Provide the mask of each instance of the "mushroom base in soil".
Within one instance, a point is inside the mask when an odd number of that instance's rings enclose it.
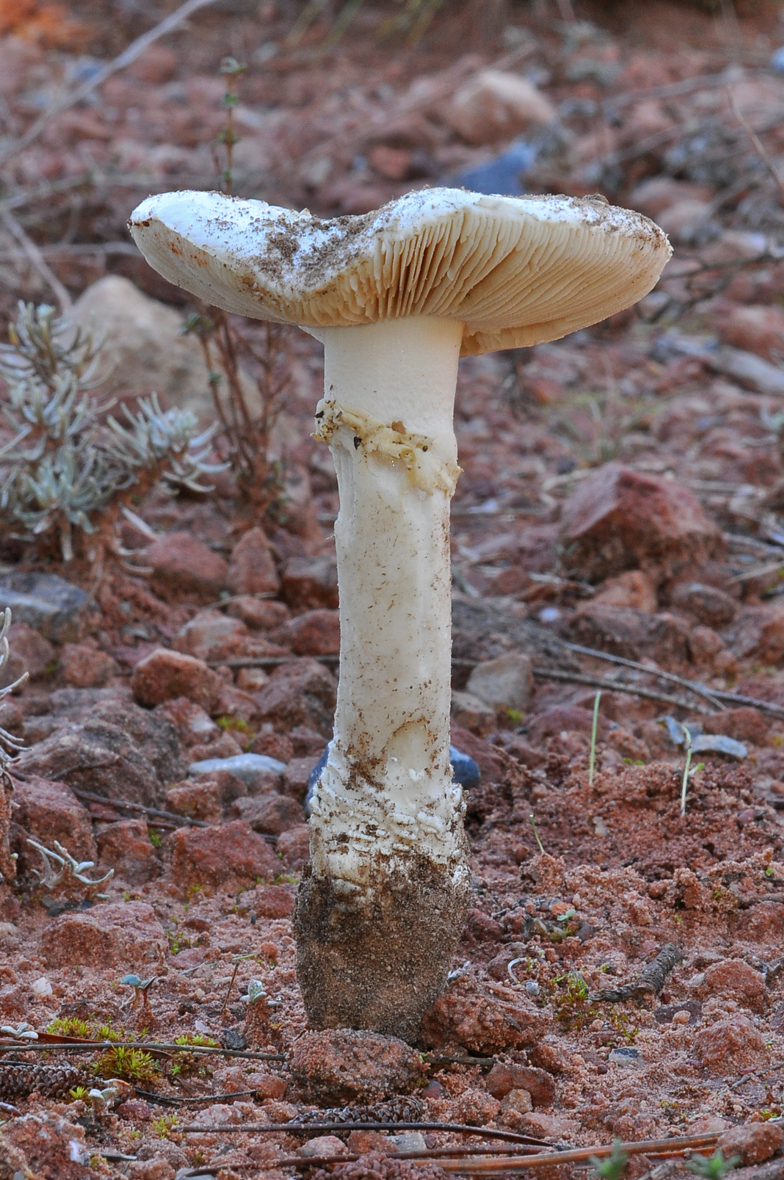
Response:
[[[299,892],[295,918],[299,978],[311,1024],[323,1027],[368,1028],[415,1038],[422,1013],[443,990],[470,896],[460,786],[454,782],[449,758],[451,570],[449,536],[450,501],[458,473],[453,408],[463,325],[447,318],[421,317],[316,332],[325,344],[325,397],[317,409],[317,436],[330,445],[338,478],[341,509],[335,528],[340,598],[341,662],[333,741],[311,801],[311,860]]]
[[[311,859],[301,884],[295,916],[300,984],[311,1026],[365,1028],[415,1039],[423,1015],[445,984],[470,895],[461,789],[453,780],[449,759],[450,603],[449,505],[459,471],[452,422],[458,356],[536,344],[600,321],[650,292],[671,252],[663,231],[639,214],[609,206],[604,198],[490,197],[461,190],[435,189],[408,194],[372,214],[324,221],[309,214],[211,193],[171,193],[149,198],[132,213],[130,231],[149,263],[168,279],[227,311],[304,327],[325,344],[325,396],[318,406],[316,436],[328,443],[335,460],[341,500],[336,535],[341,625],[340,679],[333,740],[311,800]]]

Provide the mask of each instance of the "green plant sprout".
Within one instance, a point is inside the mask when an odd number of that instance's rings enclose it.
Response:
[[[728,1172],[736,1167],[741,1161],[741,1157],[737,1155],[724,1159],[722,1149],[718,1148],[711,1157],[696,1155],[692,1156],[686,1163],[687,1170],[698,1176],[703,1177],[707,1180],[721,1180]]]
[[[628,1164],[629,1156],[622,1150],[621,1139],[616,1139],[613,1143],[611,1153],[603,1159],[592,1155],[589,1161],[592,1167],[594,1175],[603,1180],[620,1180]]]
[[[681,788],[681,815],[684,816],[686,812],[686,803],[688,783],[691,765],[692,755],[692,737],[688,727],[682,725],[686,749],[683,774]]]
[[[104,1077],[120,1077],[132,1083],[151,1082],[159,1075],[158,1067],[150,1054],[143,1050],[120,1045],[106,1051],[97,1062],[95,1068],[97,1075]]]
[[[600,703],[602,694],[600,689],[596,694],[594,703],[592,721],[591,739],[589,759],[589,787],[593,786],[595,772],[596,750],[597,737]]]
[[[534,814],[530,812],[530,820],[532,827],[535,840],[541,855],[546,855],[544,847],[542,843],[538,832]]]

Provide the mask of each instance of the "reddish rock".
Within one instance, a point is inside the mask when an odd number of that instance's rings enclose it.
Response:
[[[203,829],[179,829],[172,835],[171,874],[178,885],[225,886],[234,888],[260,880],[272,880],[280,873],[280,862],[264,839],[255,833],[245,821],[238,820],[217,826]]]
[[[263,631],[269,631],[281,626],[289,619],[290,615],[289,609],[284,603],[256,597],[245,595],[237,598],[228,604],[227,609],[228,615],[241,620],[252,630]]]
[[[423,1036],[426,1043],[436,1048],[440,1045],[457,1042],[470,1052],[487,1055],[533,1045],[544,1030],[544,1017],[531,1003],[521,996],[513,1002],[501,999],[465,977],[461,977],[452,982],[423,1018]]]
[[[472,758],[478,764],[483,781],[498,782],[503,779],[506,765],[503,752],[491,746],[480,738],[461,726],[454,723],[451,727],[451,742],[458,749]]]
[[[513,1064],[496,1063],[485,1078],[486,1089],[496,1098],[502,1099],[511,1091],[521,1089],[527,1091],[536,1105],[551,1105],[556,1098],[556,1084],[552,1074],[543,1069]]]
[[[7,1119],[4,1123],[0,1148],[0,1174],[14,1180],[25,1177],[37,1180],[83,1180],[88,1173],[91,1150],[85,1140],[84,1129],[55,1112],[25,1114],[18,1118]]]
[[[288,763],[295,754],[294,743],[290,734],[277,733],[272,728],[269,722],[266,722],[248,748],[249,752],[267,755],[283,763]],[[319,739],[323,746],[324,740],[319,734]]]
[[[119,671],[118,666],[113,658],[105,653],[85,645],[75,644],[65,644],[60,661],[60,669],[64,679],[69,685],[79,688],[101,687],[107,684]]]
[[[630,608],[615,607],[601,602],[588,602],[576,611],[571,621],[571,637],[578,644],[635,660],[650,657],[665,665],[688,662],[692,655],[691,637],[692,629],[684,621],[669,613],[651,614]]]
[[[739,933],[742,937],[752,943],[778,943],[784,939],[784,906],[775,902],[763,901],[752,907],[750,911],[743,915],[743,921]]]
[[[78,859],[96,859],[96,851],[89,813],[67,785],[30,775],[26,780],[17,779],[15,783],[14,799],[18,809],[14,810],[14,821],[31,836],[46,847],[51,849],[55,839],[72,855]],[[29,857],[26,852],[23,858],[36,868],[40,867],[39,854],[30,852]]]
[[[160,875],[161,867],[150,839],[147,824],[140,819],[129,819],[110,824],[101,831],[98,837],[98,859],[102,869],[113,868],[117,876],[132,884],[140,884],[151,880]]]
[[[784,1129],[768,1121],[763,1121],[737,1126],[725,1131],[720,1135],[717,1145],[725,1159],[738,1156],[740,1164],[747,1166],[763,1162],[780,1151],[784,1143]]]
[[[214,781],[208,779],[193,781],[187,780],[168,789],[166,793],[166,809],[176,814],[210,823],[218,823],[221,817],[221,791],[219,785]]]
[[[246,895],[248,903],[252,906],[258,917],[268,919],[277,919],[290,918],[294,912],[295,904],[295,889],[290,885],[271,885],[257,888],[252,894]]]
[[[715,323],[722,341],[737,348],[755,353],[773,361],[778,361],[784,349],[784,309],[777,305],[762,305],[740,306],[734,303],[721,309],[715,317]]]
[[[287,564],[284,570],[281,586],[282,594],[289,606],[295,609],[314,609],[324,607],[337,610],[338,603],[337,564],[334,556],[323,556],[312,558],[293,558]]]
[[[535,745],[539,745],[550,737],[556,736],[565,731],[590,734],[592,730],[593,718],[592,712],[579,706],[555,706],[533,717],[529,726],[528,735],[530,741]],[[598,734],[602,739],[606,735],[609,723],[600,713],[598,723]]]
[[[235,814],[246,822],[257,832],[276,836],[301,824],[303,820],[303,809],[301,804],[291,797],[275,794],[267,794],[257,797],[238,799],[233,808]]]
[[[207,746],[217,742],[224,736],[224,732],[201,706],[186,697],[182,696],[165,701],[155,708],[155,712],[170,721],[175,727],[179,739],[184,747]]]
[[[24,623],[13,623],[9,630],[8,637],[11,654],[21,662],[22,670],[28,672],[31,679],[35,679],[44,675],[54,665],[56,658],[55,648],[48,640],[32,627]]]
[[[456,1121],[464,1125],[477,1126],[484,1126],[492,1122],[498,1114],[501,1107],[499,1100],[482,1089],[470,1088],[461,1093],[454,1103],[454,1116]]]
[[[723,734],[740,741],[755,745],[763,745],[767,743],[770,727],[770,721],[756,709],[749,707],[742,707],[735,709],[727,709],[705,717],[703,721],[703,728],[705,732],[713,734]]]
[[[181,653],[159,648],[139,662],[134,669],[131,681],[132,692],[138,703],[147,707],[153,707],[167,700],[184,696],[209,712],[213,710],[218,700],[222,685],[221,679],[202,661]]]
[[[138,901],[97,904],[85,912],[67,912],[54,919],[40,935],[39,950],[46,967],[71,967],[76,964],[92,967],[116,967],[135,972],[142,963],[161,963],[168,949],[165,933],[151,906]]]
[[[334,678],[325,666],[312,659],[305,658],[277,667],[256,697],[261,721],[270,721],[274,726],[289,730],[301,725],[308,725],[320,731],[326,736],[331,736],[336,694],[336,686]]]
[[[561,523],[565,568],[581,577],[595,582],[630,569],[641,568],[655,584],[680,576],[687,570],[703,564],[721,549],[723,542],[721,531],[706,515],[695,495],[675,482],[635,471],[616,461],[606,464],[581,481],[563,508]]]
[[[533,1107],[532,1095],[526,1089],[512,1089],[501,1101],[498,1121],[503,1125],[514,1129],[522,1125],[524,1115],[532,1111]]]
[[[247,783],[237,775],[228,770],[218,769],[203,772],[197,776],[197,783],[206,782],[217,787],[221,803],[225,805],[249,794],[249,788]],[[252,784],[254,793],[262,793],[265,787],[271,790],[277,790],[279,783],[279,778],[266,771],[261,771]]]
[[[694,1044],[696,1054],[709,1069],[721,1074],[734,1073],[746,1068],[758,1068],[767,1061],[765,1037],[745,1015],[733,1014],[698,1032]]]
[[[244,534],[233,550],[226,580],[227,587],[233,595],[251,595],[261,593],[276,593],[279,586],[278,574],[267,537],[261,528],[255,527]]]
[[[219,611],[202,611],[180,629],[171,645],[174,649],[201,660],[214,662],[232,658],[240,654],[244,645],[249,638],[248,628],[240,619],[227,616]]]
[[[291,758],[283,774],[282,778],[283,792],[294,799],[303,802],[306,796],[310,775],[323,754],[323,747],[318,754],[300,758]]]
[[[640,570],[631,570],[605,581],[593,598],[593,602],[615,607],[630,608],[650,614],[655,612],[657,608],[656,590],[650,578]]]
[[[232,685],[223,684],[212,711],[222,724],[231,727],[233,723],[237,729],[232,734],[242,748],[257,728],[260,715],[259,705],[254,695]]]
[[[778,601],[768,605],[743,607],[738,612],[737,617],[725,633],[725,637],[735,655],[740,659],[752,659],[767,664],[778,664],[784,657],[784,602]]]
[[[281,834],[277,842],[277,849],[286,867],[295,872],[299,871],[307,862],[309,858],[309,829],[306,823],[298,825]]]
[[[573,1141],[581,1128],[580,1120],[563,1115],[557,1115],[536,1111],[524,1116],[517,1129],[521,1132],[534,1137],[552,1142]]]
[[[677,584],[671,595],[671,604],[677,609],[691,615],[701,623],[714,628],[724,627],[731,623],[737,613],[738,603],[728,594],[714,586],[697,582],[688,581]]]
[[[534,83],[515,73],[486,68],[478,72],[457,90],[451,101],[442,112],[442,117],[466,142],[476,145],[505,143],[531,128],[548,124],[556,117],[555,108]]]
[[[413,1087],[422,1075],[422,1064],[418,1054],[400,1039],[373,1032],[337,1029],[305,1033],[295,1042],[290,1055],[289,1064],[293,1078],[309,1099],[325,1106],[339,1106],[352,1101],[369,1102],[384,1099]]]
[[[128,74],[138,81],[152,85],[160,85],[176,77],[178,71],[179,61],[177,54],[170,48],[159,43],[148,46],[140,56],[128,66]]]
[[[207,602],[217,599],[226,582],[228,568],[226,562],[206,545],[186,532],[174,532],[158,539],[144,550],[143,559],[153,570],[151,585],[155,592],[166,601],[177,601],[184,599]]]
[[[763,1008],[766,996],[766,990],[764,977],[743,961],[738,959],[729,959],[718,963],[711,964],[706,970],[702,990],[709,995],[718,995],[734,1000],[742,1005],[757,1009]]]
[[[553,1074],[567,1074],[571,1071],[572,1065],[567,1050],[560,1041],[545,1037],[541,1040],[530,1050],[529,1057],[534,1065]]]
[[[667,176],[658,176],[642,182],[634,187],[629,195],[629,206],[656,220],[667,209],[686,200],[709,201],[715,195],[709,186],[680,181]]]
[[[271,640],[289,647],[298,655],[323,655],[338,654],[340,650],[340,634],[339,615],[337,610],[318,609],[306,612],[292,619],[270,635]]]

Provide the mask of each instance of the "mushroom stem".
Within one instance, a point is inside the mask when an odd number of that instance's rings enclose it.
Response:
[[[335,527],[340,598],[341,662],[334,737],[311,804],[311,862],[297,904],[298,973],[310,1021],[315,1027],[351,1026],[415,1037],[423,1013],[443,988],[464,916],[470,884],[466,863],[460,786],[453,784],[449,756],[451,623],[449,507],[457,476],[453,407],[463,325],[458,321],[423,316],[386,321],[367,326],[317,330],[325,346],[325,397],[317,409],[317,435],[330,445],[338,477],[341,510]]]

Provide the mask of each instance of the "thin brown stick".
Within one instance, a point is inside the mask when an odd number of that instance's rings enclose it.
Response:
[[[287,1059],[285,1054],[279,1054],[227,1049],[221,1046],[209,1046],[186,1044],[109,1041],[59,1042],[30,1042],[21,1040],[10,1042],[0,1042],[0,1053],[11,1052],[23,1053],[32,1052],[93,1052],[121,1047],[127,1047],[149,1052],[174,1052],[207,1055],[219,1055],[254,1060],[277,1061],[283,1062]]]
[[[629,667],[659,678],[670,680],[683,685],[699,695],[707,693],[706,699],[711,699],[717,703],[717,707],[723,708],[727,704],[732,704],[748,706],[778,717],[784,717],[784,707],[742,694],[716,689],[708,690],[698,682],[690,681],[634,661],[598,650],[566,642],[565,647],[578,654],[582,654],[611,663]]]
[[[532,1146],[543,1147],[548,1145],[534,1138],[494,1128],[435,1122],[405,1121],[398,1122],[388,1121],[349,1122],[331,1123],[323,1122],[299,1123],[295,1120],[286,1124],[192,1125],[178,1127],[178,1132],[189,1133],[277,1133],[306,1135],[325,1132],[363,1130],[390,1131],[413,1130],[428,1130],[484,1136]]]
[[[162,809],[158,809],[136,803],[111,799],[104,796],[77,788],[71,788],[76,796],[84,801],[101,803],[119,810],[129,810],[171,821],[177,826],[184,826],[205,827],[209,826],[206,822],[182,816]]]
[[[447,1172],[466,1172],[474,1174],[490,1174],[504,1172],[517,1172],[532,1168],[541,1168],[568,1163],[588,1161],[591,1157],[604,1158],[613,1154],[613,1145],[581,1148],[561,1152],[541,1153],[527,1157],[524,1161],[510,1157],[461,1161],[446,1160],[440,1161],[440,1166]],[[696,1149],[713,1147],[719,1138],[717,1133],[667,1139],[643,1141],[621,1144],[619,1150],[628,1155],[672,1156],[690,1152]]]
[[[137,38],[119,55],[103,67],[93,76],[40,116],[17,141],[0,153],[0,166],[24,150],[37,139],[53,119],[86,98],[109,78],[136,60],[151,44],[172,31],[197,10],[215,1],[213,0],[188,0],[153,28]]]
[[[728,88],[727,93],[729,102],[734,115],[749,137],[758,155],[767,168],[777,187],[783,204],[784,204],[784,182],[778,172],[764,146],[756,133],[745,118],[736,103],[732,90]]]
[[[533,674],[535,678],[551,679],[582,684],[608,691],[626,693],[676,706],[688,711],[709,715],[712,711],[672,696],[626,683],[579,673],[533,666]]]
[[[7,209],[0,214],[0,219],[8,232],[16,242],[34,269],[53,293],[59,305],[62,313],[66,313],[72,309],[73,303],[70,294],[48,265],[38,247],[27,234],[22,226],[13,214]]]
[[[423,1152],[411,1152],[391,1153],[388,1158],[409,1159],[438,1158],[440,1167],[449,1172],[466,1172],[482,1174],[525,1171],[530,1168],[541,1168],[557,1164],[588,1161],[592,1156],[602,1158],[612,1154],[613,1146],[599,1146],[556,1152],[525,1153],[518,1151],[514,1155],[495,1153],[495,1158],[459,1159],[475,1152],[461,1148],[429,1149]],[[714,1147],[719,1133],[696,1136],[620,1144],[620,1149],[627,1155],[639,1154],[665,1156],[678,1155],[695,1150]],[[359,1155],[315,1157],[294,1157],[259,1165],[260,1170],[273,1170],[284,1166],[311,1167],[356,1161]],[[476,1133],[488,1133],[488,1128],[476,1128]],[[244,1129],[221,1127],[221,1132],[228,1129]],[[443,1158],[451,1152],[453,1158]]]
[[[650,667],[634,660],[571,643],[564,644],[571,651],[643,672],[669,682],[674,683],[703,698],[716,709],[720,710],[722,706],[718,698],[714,693],[698,683],[678,676],[673,673]]]

